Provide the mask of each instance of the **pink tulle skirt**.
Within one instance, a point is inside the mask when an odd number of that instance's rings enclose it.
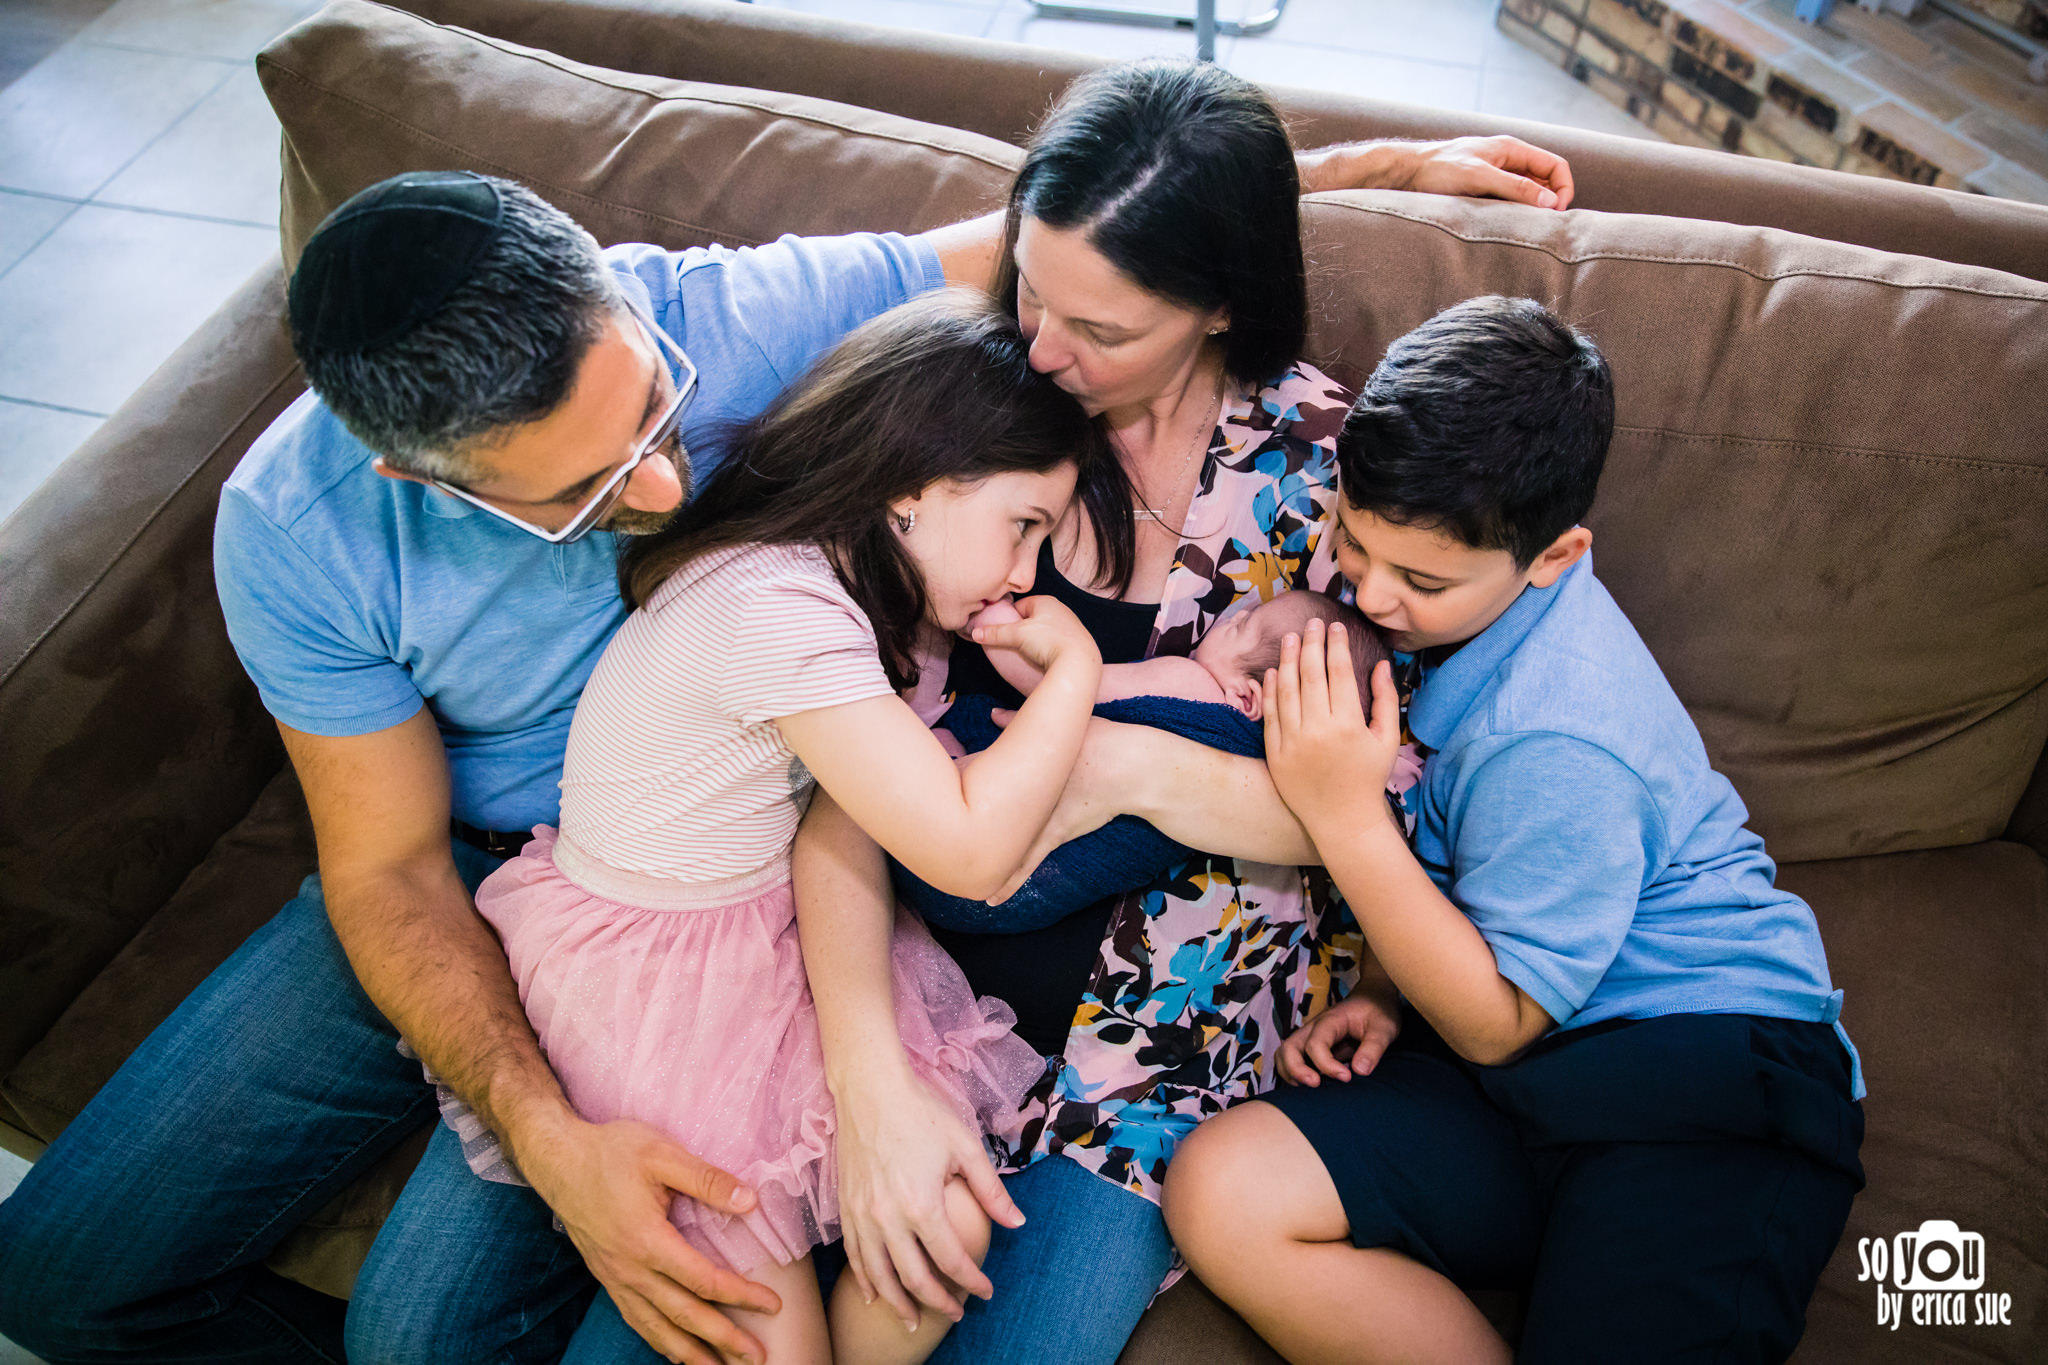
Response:
[[[787,861],[743,878],[691,885],[609,869],[542,825],[527,848],[483,883],[475,903],[502,939],[527,1015],[574,1108],[589,1121],[631,1118],[649,1123],[757,1191],[758,1208],[744,1217],[725,1214],[678,1195],[671,1219],[693,1246],[743,1273],[769,1259],[786,1264],[839,1234],[834,1102],[826,1086],[818,1025],[799,944]],[[959,969],[913,917],[899,912],[891,950],[898,1029],[914,1069],[980,1131],[1016,1138],[1022,1096],[1043,1071],[1043,1059],[1011,1031],[1015,1016],[999,1000],[975,997]]]

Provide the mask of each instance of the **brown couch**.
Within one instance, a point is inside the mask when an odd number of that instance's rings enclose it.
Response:
[[[1515,130],[1572,157],[1583,209],[1567,214],[1383,192],[1317,196],[1307,208],[1316,316],[1310,358],[1355,382],[1392,338],[1447,303],[1487,290],[1538,295],[1599,337],[1618,376],[1619,428],[1593,521],[1600,571],[1659,659],[1797,890],[1814,904],[1870,1079],[1867,1188],[1815,1300],[1800,1362],[2048,1359],[2048,802],[2048,209],[1526,124]],[[304,808],[272,728],[226,642],[208,556],[216,491],[246,446],[302,388],[281,322],[282,267],[258,274],[0,532],[0,1138],[33,1156],[189,989],[288,897],[313,860]],[[258,67],[284,126],[285,260],[325,212],[352,191],[400,169],[467,166],[522,178],[609,240],[745,243],[789,232],[931,227],[997,205],[1024,129],[1088,58],[825,21],[703,0],[414,0],[424,19],[357,0],[338,0],[266,50]],[[1857,1245],[1946,1218],[1986,1239],[1986,1292],[2010,1295],[2010,1325],[1880,1328]],[[411,1143],[317,1217],[272,1258],[287,1274],[342,1295],[418,1145]],[[1127,1361],[1271,1359],[1244,1326],[1189,1281],[1148,1314]],[[1282,97],[1304,140],[1491,131],[1492,120],[1296,91]]]

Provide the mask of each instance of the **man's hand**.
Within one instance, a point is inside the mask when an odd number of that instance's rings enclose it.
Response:
[[[593,1125],[573,1119],[546,1139],[521,1147],[515,1155],[522,1172],[561,1221],[568,1235],[629,1326],[667,1360],[695,1365],[722,1365],[722,1358],[765,1362],[765,1347],[715,1306],[719,1303],[772,1314],[782,1307],[774,1292],[708,1260],[682,1237],[668,1218],[673,1194],[682,1194],[725,1212],[744,1213],[755,1207],[755,1196],[731,1175],[704,1162],[650,1126],[629,1120]]]
[[[1360,699],[1342,625],[1311,620],[1302,636],[1285,635],[1279,667],[1267,670],[1262,684],[1268,770],[1277,789],[1322,848],[1322,830],[1364,830],[1373,819],[1391,820],[1384,793],[1400,747],[1400,707],[1389,664],[1382,659],[1372,674],[1374,701],[1369,724]]]
[[[1503,199],[1543,208],[1568,209],[1575,194],[1571,170],[1565,159],[1508,135],[1459,137],[1439,142],[1379,142],[1338,146],[1302,154],[1298,159],[1304,193],[1353,188],[1382,188],[1460,196]]]
[[[915,1076],[899,1072],[891,1082],[870,1074],[861,1085],[845,1087],[839,1097],[840,1128],[836,1138],[843,1241],[849,1269],[865,1299],[883,1298],[911,1331],[917,1326],[920,1303],[958,1322],[964,1303],[945,1282],[988,1300],[994,1288],[958,1236],[945,1211],[944,1191],[949,1178],[961,1177],[989,1217],[1003,1226],[1020,1226],[1024,1221],[990,1164],[979,1138]]]

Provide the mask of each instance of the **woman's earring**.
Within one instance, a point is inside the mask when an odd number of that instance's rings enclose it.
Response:
[[[907,534],[913,529],[916,522],[916,512],[913,510],[906,514],[893,514],[899,532]]]
[[[1207,330],[1207,335],[1212,336],[1220,335],[1229,329],[1227,324],[1220,324]]]

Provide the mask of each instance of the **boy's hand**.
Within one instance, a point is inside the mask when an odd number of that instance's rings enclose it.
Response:
[[[1043,595],[1026,598],[1016,603],[1014,621],[973,625],[970,637],[987,650],[1014,649],[1037,670],[1048,673],[1059,659],[1068,656],[1099,661],[1099,652],[1091,636],[1070,609],[1053,597]]]
[[[1313,824],[1338,820],[1354,831],[1370,820],[1390,818],[1385,792],[1400,745],[1400,709],[1389,663],[1382,661],[1372,673],[1372,720],[1368,723],[1349,658],[1343,625],[1311,620],[1302,636],[1285,635],[1279,667],[1267,670],[1263,683],[1264,725],[1268,768],[1280,795],[1317,837]],[[1333,655],[1338,666],[1326,666]]]
[[[1319,1086],[1322,1075],[1344,1082],[1370,1073],[1396,1035],[1399,1021],[1381,1003],[1363,995],[1354,995],[1318,1015],[1288,1038],[1280,1050],[1278,1068],[1282,1080],[1312,1088]]]

